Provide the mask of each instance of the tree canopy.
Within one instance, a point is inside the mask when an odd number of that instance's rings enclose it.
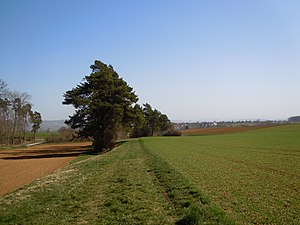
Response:
[[[141,106],[137,104],[138,98],[133,90],[118,74],[111,65],[107,65],[100,61],[96,60],[90,67],[92,69],[92,73],[84,78],[82,82],[74,88],[68,91],[64,95],[64,99],[63,104],[68,105],[73,105],[75,108],[75,113],[64,122],[74,129],[76,129],[81,137],[92,137],[95,150],[100,151],[111,149],[115,145],[118,134],[122,132],[133,137],[148,136],[152,136],[155,134],[160,134],[173,126],[166,115],[151,107],[148,103]]]
[[[42,122],[41,114],[38,112],[36,111],[32,112],[31,110],[30,115],[30,121],[32,125],[32,130],[31,130],[34,134],[34,141],[35,139],[35,135],[36,133],[40,127],[40,125]]]
[[[129,126],[132,116],[133,110],[132,106],[138,99],[132,88],[121,78],[111,65],[106,65],[100,61],[96,61],[90,68],[92,69],[92,73],[84,78],[84,80],[76,87],[68,91],[64,95],[64,100],[63,104],[75,106],[75,113],[65,122],[74,129],[78,129],[81,136],[93,138],[93,144],[96,150],[101,151],[112,148],[115,144],[117,131],[120,127],[124,127]]]
[[[143,107],[137,104],[135,105],[134,110],[134,117],[132,125],[132,137],[149,136],[158,135],[162,134],[166,131],[172,127],[172,125],[167,115],[163,114],[159,111],[157,109],[153,109],[151,105],[147,103],[143,105]]]

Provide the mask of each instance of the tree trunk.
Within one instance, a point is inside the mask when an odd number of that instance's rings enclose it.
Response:
[[[95,151],[100,152],[104,152],[110,150],[115,146],[116,142],[116,133],[114,128],[112,128],[108,129],[102,130],[94,133],[96,134],[93,137],[93,144]]]
[[[15,142],[14,138],[15,140],[15,133],[17,121],[17,112],[15,111],[14,121],[13,124],[12,139],[12,144],[16,143]]]

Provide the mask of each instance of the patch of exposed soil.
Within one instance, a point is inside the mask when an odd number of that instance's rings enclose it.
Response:
[[[181,130],[181,131],[183,135],[206,135],[223,134],[234,133],[246,131],[249,131],[264,128],[269,127],[271,126],[264,126],[260,125],[262,126],[253,126],[235,127],[216,127],[204,128],[200,128]]]
[[[78,143],[56,144],[46,144],[34,146],[26,148],[9,150],[0,150],[0,197],[7,193],[12,192],[30,183],[35,180],[55,171],[56,170],[63,167],[80,154],[88,150],[91,145],[90,141],[83,143]]]

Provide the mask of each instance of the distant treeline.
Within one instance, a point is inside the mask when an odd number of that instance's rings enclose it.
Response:
[[[31,130],[33,132],[32,139],[36,138],[35,137],[35,133],[39,128],[40,123],[42,122],[40,113],[35,111],[34,113],[32,110],[32,104],[30,101],[31,96],[26,93],[22,93],[15,91],[11,91],[7,88],[7,84],[2,80],[0,78],[0,144],[20,144],[26,141],[26,132],[28,129],[30,124],[32,125]]]

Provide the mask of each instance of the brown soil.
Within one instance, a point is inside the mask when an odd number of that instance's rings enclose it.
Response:
[[[254,126],[236,127],[219,127],[203,128],[189,129],[185,130],[181,130],[183,136],[184,135],[206,135],[223,134],[234,133],[246,131],[249,131],[264,128],[269,127],[271,126],[264,126],[260,125],[262,126]]]
[[[84,143],[78,143],[56,144],[47,144],[39,145],[21,149],[5,150],[0,150],[0,197],[7,193],[14,191],[35,180],[55,171],[56,170],[63,167],[73,159],[80,154],[88,150],[92,143],[86,142]]]

